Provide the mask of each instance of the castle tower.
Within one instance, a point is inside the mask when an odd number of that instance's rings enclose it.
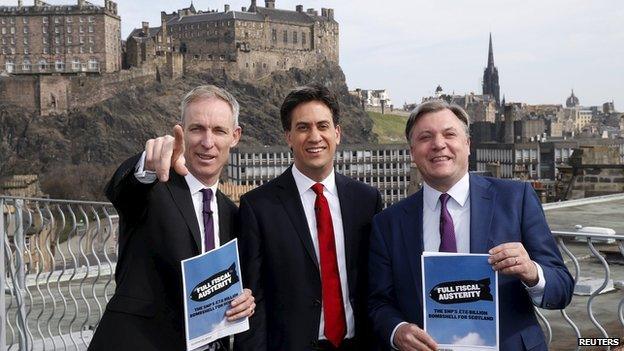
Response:
[[[250,12],[256,12],[257,5],[256,0],[251,0],[251,3],[248,10]]]
[[[265,7],[267,8],[274,9],[275,7],[275,0],[265,0]]]
[[[483,78],[483,86],[482,88],[484,96],[486,94],[493,96],[496,102],[497,106],[500,106],[500,91],[498,71],[494,64],[493,48],[492,41],[492,37],[490,32],[489,43],[488,62],[487,66],[484,71]]]

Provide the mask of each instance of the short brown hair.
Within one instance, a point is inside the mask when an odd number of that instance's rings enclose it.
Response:
[[[448,109],[464,124],[466,136],[469,137],[469,133],[470,117],[464,109],[457,105],[448,103],[443,100],[431,100],[417,106],[410,114],[405,129],[405,135],[408,143],[411,143],[410,137],[412,129],[418,120],[424,115],[428,113],[436,112]]]
[[[315,101],[319,101],[328,107],[332,114],[332,119],[335,127],[339,124],[340,109],[337,97],[326,87],[317,83],[311,84],[295,88],[286,96],[280,110],[281,123],[284,131],[289,131],[291,127],[292,115],[292,111],[299,105],[306,102]]]

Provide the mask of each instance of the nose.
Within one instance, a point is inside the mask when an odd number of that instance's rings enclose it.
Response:
[[[433,147],[437,150],[444,149],[446,146],[446,144],[443,136],[439,134],[438,134],[433,137]]]
[[[201,141],[201,145],[207,149],[214,147],[214,136],[213,134],[209,129],[202,137]]]
[[[322,140],[320,131],[315,126],[310,129],[309,140],[311,142],[319,142]]]

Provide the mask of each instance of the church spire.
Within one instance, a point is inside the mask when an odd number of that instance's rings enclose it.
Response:
[[[490,31],[489,39],[489,43],[488,62],[488,67],[493,66],[494,66],[494,57],[493,52],[492,35]]]

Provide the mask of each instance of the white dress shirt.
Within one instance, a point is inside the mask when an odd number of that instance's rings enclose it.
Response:
[[[354,338],[354,321],[353,310],[349,298],[349,293],[347,277],[344,233],[340,206],[335,179],[335,174],[333,168],[331,173],[321,182],[324,186],[323,194],[326,198],[328,202],[331,215],[334,232],[337,260],[347,327],[345,338]],[[318,236],[314,206],[316,198],[316,193],[310,188],[317,182],[304,175],[293,163],[292,172],[302,203],[317,259],[319,259],[319,247]],[[326,339],[324,332],[324,313],[321,307],[321,315],[319,329],[319,340]]]
[[[219,219],[217,201],[216,197],[218,186],[218,181],[214,184],[207,187],[189,172],[184,178],[188,186],[192,200],[193,206],[200,231],[201,243],[201,252],[205,252],[205,234],[202,209],[203,211],[203,195],[201,192],[202,189],[207,188],[211,189],[213,195],[210,202],[210,207],[213,213],[212,213],[214,233],[214,238],[215,248],[220,247],[219,232]],[[149,184],[155,182],[157,178],[155,171],[144,170],[145,158],[145,153],[144,151],[135,168],[135,176],[138,181],[144,184]]]

